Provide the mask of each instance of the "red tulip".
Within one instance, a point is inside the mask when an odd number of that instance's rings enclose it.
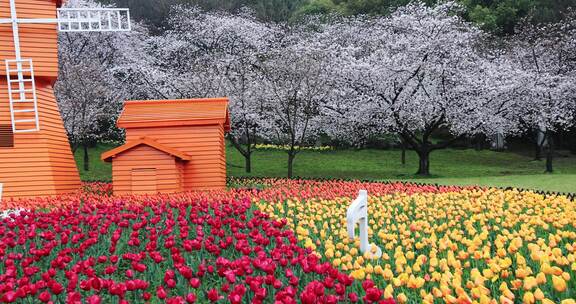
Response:
[[[159,286],[157,289],[157,297],[160,299],[165,299],[167,297],[167,293],[166,292],[162,286]]]
[[[200,287],[201,283],[200,279],[196,278],[193,278],[189,280],[189,282],[191,286],[192,287],[196,289]]]
[[[99,304],[101,303],[101,299],[100,296],[96,295],[92,295],[87,298],[87,303],[90,304]]]
[[[317,303],[317,297],[313,291],[305,291],[301,294],[300,299],[302,304],[313,304]]]
[[[44,292],[40,293],[38,297],[40,301],[44,302],[45,303],[49,302],[51,298],[51,294],[47,291],[42,291]]]
[[[64,287],[60,284],[54,281],[52,281],[52,282],[49,286],[53,294],[58,295],[64,291]]]
[[[66,303],[69,304],[81,304],[81,297],[80,293],[76,292],[68,292],[66,298]]]
[[[11,303],[15,302],[17,298],[17,293],[14,291],[11,290],[7,292],[2,296],[2,301],[4,302]]]
[[[147,266],[145,264],[133,262],[132,264],[132,268],[137,271],[140,272],[144,272],[147,268]]]
[[[193,303],[195,303],[196,299],[196,295],[192,293],[188,293],[190,294],[187,294],[186,298],[186,302],[190,304]]]
[[[218,295],[218,290],[214,289],[210,289],[207,293],[207,295],[208,299],[212,302],[215,302],[219,300],[220,298],[219,293]]]
[[[169,279],[165,282],[168,288],[172,288],[171,289],[176,287],[176,281],[173,279]]]
[[[371,287],[366,290],[366,294],[364,298],[368,303],[378,302],[377,301],[381,299],[382,293],[379,289],[374,287]]]
[[[125,275],[126,273],[126,277],[131,278],[133,278],[134,274],[132,270],[133,269],[128,269],[127,271],[126,269]]]
[[[181,275],[188,280],[190,280],[192,278],[193,274],[192,269],[186,266],[182,266],[178,268],[178,269]]]
[[[151,299],[152,295],[148,292],[144,292],[143,295],[143,299],[147,301]]]

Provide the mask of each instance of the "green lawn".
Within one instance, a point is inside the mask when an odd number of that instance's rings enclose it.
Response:
[[[452,149],[434,152],[431,156],[431,171],[433,175],[425,179],[415,175],[418,159],[416,153],[407,152],[407,163],[404,167],[400,162],[400,151],[388,150],[368,150],[344,150],[320,152],[303,151],[296,158],[294,171],[296,176],[306,177],[385,180],[406,180],[430,183],[465,185],[485,185],[503,187],[514,187],[563,192],[576,192],[576,156],[572,155],[555,159],[555,174],[544,174],[544,163],[533,161],[531,157],[508,152],[501,152]],[[258,151],[254,153],[252,174],[246,174],[243,167],[245,159],[231,146],[227,148],[228,174],[234,176],[281,177],[286,176],[287,160],[286,153],[281,151]],[[81,171],[82,180],[110,180],[111,172],[110,165],[100,161],[98,156],[112,146],[99,146],[90,151],[91,161],[91,171],[87,172]],[[76,157],[80,168],[82,163],[81,151],[77,151]]]
[[[82,180],[87,181],[110,181],[112,172],[111,168],[111,164],[104,162],[100,160],[100,155],[105,152],[115,147],[110,145],[98,145],[97,147],[89,149],[90,163],[90,170],[86,172],[83,168],[83,152],[80,148],[76,151],[75,156],[77,166],[80,171],[80,175]]]

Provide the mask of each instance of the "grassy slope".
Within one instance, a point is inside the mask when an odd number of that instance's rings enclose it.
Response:
[[[345,150],[340,151],[315,152],[305,151],[298,155],[295,162],[295,175],[305,177],[392,180],[411,180],[420,182],[467,185],[473,184],[505,187],[509,186],[563,192],[576,192],[576,156],[557,158],[555,162],[556,172],[552,174],[543,174],[544,163],[532,161],[530,157],[504,152],[465,150],[447,150],[434,152],[431,157],[431,171],[434,175],[429,178],[422,178],[413,175],[417,168],[417,155],[412,152],[407,152],[407,165],[400,165],[400,151],[364,150]],[[286,153],[279,151],[256,151],[253,158],[253,174],[246,174],[243,169],[244,159],[233,147],[228,147],[228,175],[233,176],[256,176],[283,177],[286,173]],[[100,146],[90,151],[93,169],[89,172],[80,172],[83,180],[110,180],[110,165],[99,161],[100,153],[112,147]],[[81,164],[81,151],[77,151],[76,159]]]

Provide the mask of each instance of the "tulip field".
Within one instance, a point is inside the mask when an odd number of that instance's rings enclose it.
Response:
[[[414,185],[397,183],[372,183],[348,181],[315,181],[272,179],[232,180],[229,191],[198,192],[167,195],[112,197],[110,184],[88,184],[77,194],[57,197],[1,202],[5,216],[0,221],[0,302],[11,303],[356,303],[575,303],[576,293],[576,202],[562,196],[486,188]],[[359,240],[349,240],[346,231],[346,209],[361,188],[369,191],[369,240],[382,249],[382,257],[373,259],[369,253],[359,253]]]

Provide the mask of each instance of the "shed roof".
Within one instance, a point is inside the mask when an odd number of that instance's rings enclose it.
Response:
[[[129,142],[121,146],[106,152],[101,155],[101,159],[104,161],[109,162],[116,156],[136,147],[141,145],[145,145],[175,157],[182,160],[191,160],[191,158],[188,154],[166,146],[159,143],[150,138],[146,137],[143,137],[139,139]]]
[[[226,132],[230,131],[230,120],[228,106],[228,98],[208,98],[204,99],[164,100],[136,101],[125,101],[124,110],[120,116],[117,123],[118,127],[125,128],[150,127],[173,126],[198,125],[223,124]]]

